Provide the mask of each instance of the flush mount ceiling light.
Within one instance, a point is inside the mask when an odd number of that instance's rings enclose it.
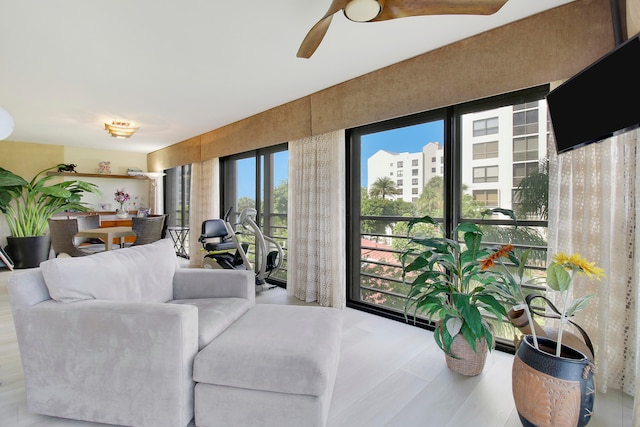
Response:
[[[107,130],[111,136],[118,138],[128,138],[132,136],[138,129],[138,128],[131,127],[129,122],[113,121],[111,124],[105,123],[105,130]]]
[[[352,21],[359,22],[367,22],[377,17],[382,10],[384,2],[383,0],[352,0],[345,6],[344,11],[345,16]]]
[[[0,141],[6,138],[13,132],[14,126],[14,122],[12,116],[4,109],[0,106]]]

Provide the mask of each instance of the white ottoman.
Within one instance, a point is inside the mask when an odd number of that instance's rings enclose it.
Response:
[[[342,318],[340,310],[330,308],[260,304],[253,307],[198,354],[194,360],[195,402],[195,425],[200,427],[230,426],[278,426],[325,426],[339,360]]]

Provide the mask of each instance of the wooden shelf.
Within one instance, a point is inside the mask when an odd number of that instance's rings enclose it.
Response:
[[[130,179],[146,180],[149,178],[146,176],[133,176],[125,175],[103,174],[77,173],[67,172],[55,172],[49,171],[51,172],[47,172],[47,175],[54,176],[79,177],[105,178]]]

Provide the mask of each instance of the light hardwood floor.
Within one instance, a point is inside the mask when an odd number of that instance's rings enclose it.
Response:
[[[511,393],[511,368],[514,356],[497,351],[490,353],[484,370],[480,376],[467,378],[454,373],[447,368],[442,353],[436,346],[431,333],[408,325],[351,309],[345,309],[341,358],[328,421],[328,427],[369,427],[382,426],[405,427],[423,426],[428,427],[510,427],[521,426],[514,405]],[[25,405],[23,375],[6,286],[10,272],[0,269],[0,427],[28,426],[33,427],[58,426],[85,427],[102,425],[43,416],[27,413]],[[595,413],[588,427],[631,427],[632,398],[615,390],[596,396]],[[269,304],[304,304],[287,296],[283,289],[274,289],[258,294],[257,302]]]

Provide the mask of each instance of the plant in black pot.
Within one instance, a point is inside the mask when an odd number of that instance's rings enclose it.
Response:
[[[430,224],[440,229],[441,237],[412,238],[410,248],[402,254],[403,280],[411,282],[405,305],[405,318],[411,313],[415,319],[420,313],[435,324],[434,338],[437,344],[445,353],[448,368],[464,375],[478,375],[483,369],[488,349],[493,348],[494,338],[492,329],[485,315],[492,315],[500,319],[506,318],[507,314],[501,297],[505,283],[504,277],[498,272],[484,268],[483,261],[490,257],[506,256],[512,248],[504,247],[497,250],[482,246],[483,233],[476,223],[460,223],[454,231],[454,236],[462,235],[462,241],[446,238],[443,227],[431,217],[427,216],[409,222],[409,232],[418,224]],[[498,208],[491,211],[508,215],[515,221],[512,211]]]
[[[516,353],[512,371],[512,386],[515,405],[524,426],[553,427],[584,427],[591,419],[595,395],[594,363],[587,354],[569,345],[565,345],[564,328],[570,317],[587,306],[592,295],[584,295],[572,300],[570,299],[572,287],[577,274],[598,279],[604,276],[604,271],[576,253],[572,255],[557,253],[547,268],[547,283],[549,290],[559,292],[559,325],[557,336],[552,339],[526,335]],[[589,344],[590,339],[584,334]]]
[[[46,174],[46,172],[58,169],[61,165],[56,165],[38,173],[29,181],[17,175],[10,171],[0,167],[0,210],[5,216],[11,235],[7,239],[7,251],[15,263],[15,268],[31,268],[36,267],[49,256],[50,240],[47,234],[48,221],[54,214],[66,211],[72,211],[85,212],[91,210],[81,202],[82,196],[87,193],[101,195],[100,190],[93,184],[78,180],[66,181],[50,185],[44,185],[56,176]]]

